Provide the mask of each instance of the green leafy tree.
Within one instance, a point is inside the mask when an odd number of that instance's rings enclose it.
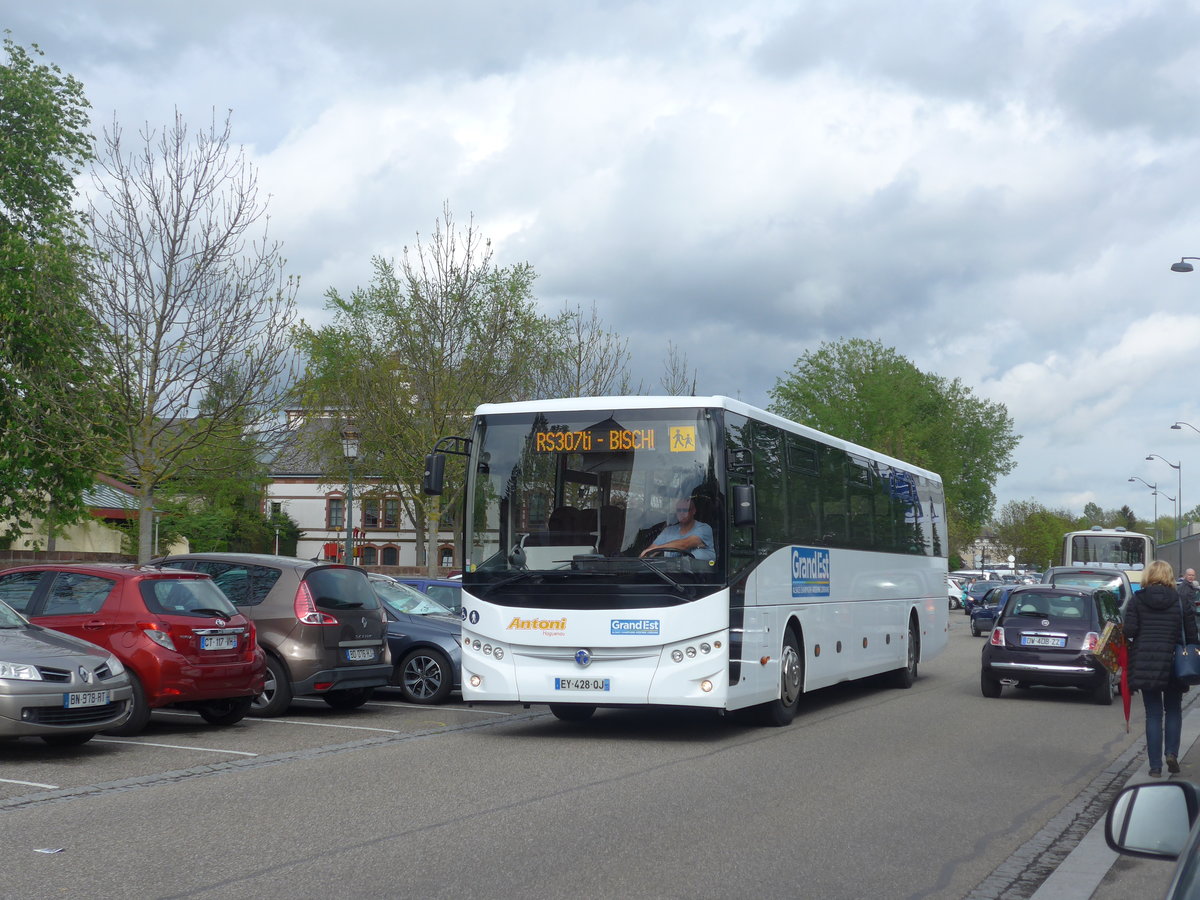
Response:
[[[56,528],[86,515],[81,496],[110,457],[109,372],[99,348],[101,330],[85,306],[89,257],[82,219],[74,209],[74,178],[92,156],[92,140],[87,133],[88,107],[80,82],[53,65],[38,62],[43,53],[34,45],[32,54],[5,37],[6,61],[0,68],[0,543],[6,543],[38,518],[48,522],[51,542]]]
[[[417,532],[418,558],[432,567],[435,554],[429,553],[445,511],[455,509],[461,501],[461,472],[448,472],[446,496],[429,498],[420,491],[425,457],[440,437],[466,434],[476,405],[530,397],[551,377],[550,360],[562,334],[562,322],[538,314],[532,292],[535,274],[529,263],[495,266],[490,245],[472,221],[460,232],[447,205],[430,240],[405,247],[399,266],[392,260],[376,257],[371,284],[346,296],[331,288],[326,295],[332,322],[316,330],[304,324],[296,332],[297,343],[308,359],[308,370],[296,389],[302,406],[315,412],[305,433],[309,452],[330,474],[347,471],[338,437],[345,423],[353,423],[360,435],[360,458],[355,471],[380,490],[395,491]]]
[[[106,345],[119,388],[115,417],[119,427],[119,450],[140,498],[138,561],[150,559],[156,496],[161,486],[190,468],[226,461],[248,431],[267,444],[282,437],[285,428],[279,414],[294,373],[290,333],[295,320],[296,280],[288,276],[280,245],[267,236],[265,200],[259,198],[257,174],[241,149],[232,146],[230,119],[192,134],[177,112],[174,123],[160,131],[144,130],[130,149],[118,124],[105,132],[103,150],[94,173],[95,190],[89,211],[98,272],[92,308],[111,336]]]
[[[770,392],[772,412],[939,473],[943,478],[949,523],[949,548],[957,549],[971,542],[991,516],[995,504],[994,485],[997,478],[1013,470],[1012,453],[1019,439],[1005,405],[978,398],[958,379],[950,380],[920,371],[911,361],[879,342],[855,338],[824,344],[800,358],[787,376],[779,379]]]
[[[993,525],[996,540],[1004,553],[1016,556],[1018,562],[1040,567],[1052,564],[1060,559],[1064,535],[1074,529],[1075,518],[1069,511],[1049,509],[1033,498],[1022,501],[1010,501],[1001,508]]]

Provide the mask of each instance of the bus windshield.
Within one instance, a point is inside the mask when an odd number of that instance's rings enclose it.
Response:
[[[678,588],[681,602],[699,585],[720,585],[725,567],[722,535],[724,499],[716,436],[720,433],[711,410],[687,408],[513,413],[477,416],[471,450],[473,465],[466,527],[467,567],[466,582],[481,585],[561,583],[563,579],[609,585],[652,585],[660,595],[665,587]],[[675,543],[672,549],[653,549],[663,543]]]
[[[1142,569],[1148,564],[1147,553],[1147,541],[1145,537],[1137,534],[1120,535],[1088,532],[1072,535],[1069,542],[1070,546],[1064,564],[1076,566],[1089,565],[1105,566],[1126,569]]]

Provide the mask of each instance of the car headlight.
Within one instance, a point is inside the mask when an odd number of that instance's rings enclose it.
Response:
[[[6,662],[0,661],[0,679],[36,681],[42,681],[41,675],[37,668],[31,665]]]
[[[125,672],[125,668],[118,658],[112,655],[110,655],[107,660],[107,664],[110,670],[111,676],[118,676]]]

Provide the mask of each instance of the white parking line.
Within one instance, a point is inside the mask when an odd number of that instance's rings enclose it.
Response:
[[[249,757],[257,757],[258,753],[212,748],[208,748],[184,745],[177,745],[144,741],[135,741],[117,740],[109,738],[103,739],[96,738],[94,743],[130,744],[142,746],[148,746],[172,749],[178,749],[238,755]]]
[[[5,783],[29,786],[50,789],[56,789],[60,786],[55,785],[24,781],[0,778],[0,782]]]
[[[476,708],[460,707],[448,707],[436,705],[407,703],[400,701],[377,701],[373,700],[368,702],[367,706],[380,706],[402,708],[430,710],[452,710],[458,712],[471,712],[504,716],[511,715],[511,712]]]
[[[346,725],[298,720],[288,720],[273,718],[265,718],[255,720],[268,723],[291,724],[303,725],[317,727],[337,728],[355,730],[364,730],[392,734],[399,734],[406,733],[398,730],[378,728],[364,726]]]

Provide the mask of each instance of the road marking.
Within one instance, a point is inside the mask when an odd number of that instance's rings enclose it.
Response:
[[[17,780],[0,778],[0,782],[21,785],[51,789],[58,789],[59,786],[55,785]]]
[[[436,707],[429,704],[417,704],[400,701],[372,701],[368,702],[367,706],[378,706],[429,710]],[[439,708],[446,711],[469,712],[503,716],[513,715],[508,711],[486,710],[485,709],[451,706],[440,706]]]
[[[256,721],[273,723],[305,725],[309,726],[335,728],[355,730],[364,730],[389,734],[403,734],[407,732],[399,730],[378,728],[364,726],[347,725],[297,720],[288,720],[273,718],[256,719]]]
[[[148,746],[172,749],[178,749],[238,755],[249,757],[256,757],[260,754],[248,752],[213,748],[208,748],[184,745],[177,745],[144,741],[130,741],[110,739],[93,739],[97,743],[128,744],[140,746]]]

